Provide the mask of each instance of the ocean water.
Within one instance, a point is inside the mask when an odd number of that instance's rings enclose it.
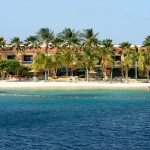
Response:
[[[10,90],[0,90],[0,150],[150,150],[150,91],[146,90],[140,90],[50,90],[38,89],[28,90],[18,89]]]

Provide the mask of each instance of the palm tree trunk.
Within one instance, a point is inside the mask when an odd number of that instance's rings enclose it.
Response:
[[[86,68],[86,70],[87,82],[89,82],[89,75],[88,68]]]
[[[147,69],[147,81],[149,81],[149,69]]]
[[[137,81],[137,67],[136,65],[135,72],[135,77]]]
[[[57,76],[57,73],[58,69],[56,68],[54,69],[55,77]]]
[[[68,68],[66,68],[66,77],[68,77]]]
[[[71,74],[73,77],[73,69],[71,67]]]
[[[45,69],[45,81],[47,81],[47,71]]]
[[[48,77],[50,74],[50,70],[48,70]]]
[[[48,45],[46,43],[45,52],[48,57]]]
[[[125,73],[126,79],[126,83],[128,83],[128,69],[127,67],[125,72],[127,73]]]
[[[135,77],[137,81],[137,60],[135,63]]]
[[[113,72],[113,68],[112,66],[110,78],[110,84],[112,81],[112,76]]]
[[[70,68],[70,75],[73,76],[73,68],[72,67]],[[72,66],[72,65],[71,65]]]

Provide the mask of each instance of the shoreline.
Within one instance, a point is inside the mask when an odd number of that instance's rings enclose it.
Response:
[[[44,89],[145,89],[149,90],[150,84],[150,83],[119,83],[101,82],[61,82],[51,81],[47,82],[41,81],[36,82],[30,81],[13,81],[7,80],[9,81],[4,80],[6,81],[0,81],[0,89],[12,89],[16,88],[29,89],[33,88]]]

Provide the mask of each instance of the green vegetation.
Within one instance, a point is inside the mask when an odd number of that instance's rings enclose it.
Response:
[[[0,64],[1,76],[5,75],[3,76],[13,74],[17,74],[18,67],[20,67],[20,65],[18,61],[16,60],[0,60]]]

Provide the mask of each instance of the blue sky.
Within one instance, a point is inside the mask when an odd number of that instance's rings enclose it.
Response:
[[[150,0],[0,0],[0,7],[1,5],[0,14],[1,19],[0,24],[0,36],[2,36],[9,42],[13,37],[17,36],[24,40],[31,35],[35,35],[39,29],[43,27],[47,27],[54,31],[55,34],[59,33],[65,28],[70,28],[81,31],[88,28],[93,28],[95,33],[99,32],[99,39],[111,38],[114,44],[118,44],[125,41],[128,41],[133,44],[141,45],[146,36],[150,35]]]

